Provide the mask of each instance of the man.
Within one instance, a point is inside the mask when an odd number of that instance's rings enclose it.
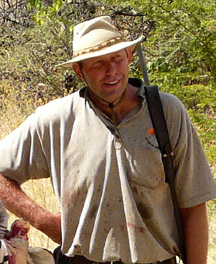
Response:
[[[132,55],[142,38],[132,41],[125,41],[117,29],[113,26],[109,17],[103,16],[82,23],[74,27],[73,58],[61,66],[72,67],[78,76],[86,82],[87,87],[69,96],[56,100],[38,108],[22,125],[0,143],[0,164],[1,180],[0,195],[6,207],[11,211],[29,222],[61,245],[61,251],[70,258],[70,263],[112,262],[125,263],[174,263],[174,256],[181,255],[171,199],[168,185],[165,181],[163,165],[147,107],[142,81],[138,79],[128,79],[128,70]],[[187,264],[206,263],[208,236],[206,210],[205,202],[216,197],[216,186],[198,138],[182,103],[172,95],[161,93],[161,97],[172,144],[176,169],[176,189],[181,210],[187,254]],[[48,212],[36,204],[22,192],[20,185],[29,178],[51,177],[54,189],[61,205],[61,215]],[[10,198],[5,193],[11,193]]]

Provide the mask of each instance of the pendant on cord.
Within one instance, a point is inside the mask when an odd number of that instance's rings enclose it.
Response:
[[[118,137],[118,140],[117,137],[118,136],[114,135],[114,146],[116,150],[120,150],[121,149],[123,144],[122,141],[121,137]]]

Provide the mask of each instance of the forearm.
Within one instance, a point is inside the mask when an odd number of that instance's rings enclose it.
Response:
[[[185,264],[206,264],[207,262],[208,240],[208,223],[207,218],[206,207],[205,203],[204,203],[197,206],[189,208],[183,209],[181,209],[181,213],[183,224],[184,233],[185,239],[185,243],[187,258],[187,263]]]
[[[40,206],[24,193],[20,187],[16,182],[5,177],[0,174],[0,198],[4,204],[7,209],[17,216],[24,219],[24,220],[29,222],[33,226],[47,235],[51,238],[56,242],[60,244],[61,242],[61,224],[60,215],[54,214],[48,211]]]

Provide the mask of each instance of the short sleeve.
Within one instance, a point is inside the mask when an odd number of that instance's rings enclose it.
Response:
[[[38,118],[36,114],[32,114],[15,130],[10,134],[0,141],[0,173],[7,177],[12,179],[21,184],[30,179],[40,178],[44,178],[49,177],[49,171],[41,142],[37,132],[37,120]]]
[[[173,149],[176,173],[175,183],[180,207],[185,208],[195,206],[212,199],[216,197],[216,186],[214,178],[212,174],[201,143],[196,131],[184,106],[179,99],[172,95],[162,96],[162,100],[165,110],[165,114],[167,121],[170,138]]]

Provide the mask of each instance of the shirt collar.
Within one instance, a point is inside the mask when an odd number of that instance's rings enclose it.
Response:
[[[129,78],[128,81],[129,84],[133,86],[138,88],[138,90],[137,95],[143,98],[145,98],[145,91],[144,86],[145,86],[143,81],[141,79],[137,78]]]

